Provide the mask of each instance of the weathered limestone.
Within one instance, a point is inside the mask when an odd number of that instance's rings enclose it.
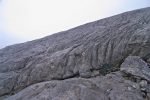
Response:
[[[149,94],[145,94],[145,98],[142,97],[143,92],[139,89],[133,90],[133,92],[126,93],[124,87],[126,87],[126,83],[119,83],[120,79],[116,79],[116,83],[109,83],[109,79],[107,79],[107,74],[120,70],[120,65],[122,65],[121,70],[128,73],[129,68],[126,64],[131,56],[138,56],[137,59],[132,59],[134,67],[131,66],[132,69],[133,67],[132,76],[137,76],[149,82],[149,72],[150,46],[150,8],[144,8],[114,16],[90,23],[62,32],[54,34],[50,36],[40,39],[20,44],[9,46],[0,50],[0,99],[7,98],[13,100],[13,98],[26,98],[27,100],[31,100],[43,98],[49,96],[45,93],[50,93],[52,96],[52,100],[58,100],[63,97],[66,100],[78,100],[78,97],[83,98],[80,100],[88,100],[87,98],[93,97],[96,100],[100,97],[101,99],[105,98],[105,94],[102,90],[101,92],[102,86],[106,89],[105,85],[108,82],[111,86],[115,88],[114,92],[110,93],[106,100],[146,100]],[[76,83],[71,84],[67,83],[73,88],[73,84],[77,86],[82,91],[87,90],[87,92],[83,92],[84,96],[77,96],[75,90],[69,90],[68,86],[66,92],[61,93],[60,97],[54,98],[55,95],[51,94],[51,92],[43,92],[42,94],[35,90],[35,93],[39,93],[36,97],[29,95],[33,93],[26,93],[22,91],[32,90],[33,85],[40,84],[44,84],[39,86],[47,91],[49,91],[52,89],[47,89],[42,86],[46,83],[42,83],[49,81],[48,84],[56,80],[61,80],[57,84],[63,84],[61,88],[66,85],[62,82],[67,82],[66,79],[75,82],[69,78],[77,78],[76,81],[80,81],[79,77],[82,78],[88,78],[92,80],[99,81],[106,78],[106,80],[102,83],[100,90],[96,91],[92,89],[88,88],[80,87],[80,84]],[[137,70],[133,68],[139,68],[145,71],[138,71],[139,75],[136,74]],[[98,76],[103,76],[103,78],[97,79],[92,79]],[[15,94],[15,96],[9,98],[9,96]],[[131,86],[127,89],[132,91]],[[120,96],[116,97],[115,94],[119,94]],[[123,77],[120,73],[118,77]],[[89,79],[80,79],[86,81]],[[116,88],[123,88],[124,90],[118,89]],[[127,81],[124,77],[122,80]],[[132,82],[135,84],[139,84],[140,83]],[[26,94],[25,97],[22,93],[22,92]],[[93,84],[101,84],[97,82]],[[40,92],[45,91],[43,90],[39,90]],[[129,83],[132,81],[128,79]],[[112,91],[109,88],[108,91]],[[117,83],[118,87],[115,86]],[[57,92],[54,94],[59,94]],[[135,85],[134,87],[139,86]],[[141,60],[144,59],[144,61]]]

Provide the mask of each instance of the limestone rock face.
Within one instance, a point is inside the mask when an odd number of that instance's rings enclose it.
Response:
[[[148,84],[144,87],[149,87],[149,70],[150,61],[149,63],[150,55],[150,8],[141,9],[121,14],[90,23],[65,31],[48,36],[44,38],[20,44],[10,46],[0,49],[0,99],[13,100],[81,100],[149,100],[150,94],[148,90],[144,91],[140,84],[145,80]],[[143,71],[135,70],[139,68]],[[129,77],[128,74],[132,74]],[[130,63],[130,66],[127,65]]]
[[[149,69],[150,65],[149,67],[148,64],[141,59],[139,58],[141,57],[135,57],[137,56],[132,57],[134,56],[130,56],[128,57],[127,57],[123,63],[122,62],[121,69],[120,70],[128,74],[135,75],[133,76],[137,77],[147,80],[149,83],[150,81],[150,67]]]
[[[124,78],[119,75],[117,74],[119,73],[113,73],[115,74],[110,74],[103,78],[104,77],[98,77],[87,79],[80,78],[76,78],[59,81],[53,81],[43,82],[33,85],[32,85],[16,94],[4,100],[144,100],[144,99],[141,92],[135,87],[133,86],[137,86],[138,88],[138,84],[128,81],[124,80]]]

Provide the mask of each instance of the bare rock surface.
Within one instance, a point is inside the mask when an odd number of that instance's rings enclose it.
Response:
[[[149,100],[149,94],[148,90],[143,91],[140,85],[142,82],[140,83],[143,79],[147,81],[146,87],[150,86],[149,85],[149,74],[150,44],[150,8],[146,8],[128,12],[93,22],[84,25],[65,31],[48,36],[44,38],[20,44],[10,46],[0,49],[0,99],[17,100],[44,100],[43,97],[46,100]],[[140,77],[137,82],[132,80],[132,76],[136,76]],[[128,78],[124,76],[124,72],[132,74]],[[52,83],[56,83],[57,85],[53,87]],[[145,71],[136,70],[137,68],[144,70]],[[47,85],[51,87],[46,87],[45,84],[49,84]],[[134,70],[131,73],[130,69]],[[107,90],[110,93],[106,93]],[[127,64],[130,63],[130,66]]]
[[[130,74],[136,77],[140,77],[139,78],[147,80],[149,83],[150,81],[150,66],[148,66],[148,64],[139,57],[135,56],[130,56],[128,57],[127,57],[123,63],[122,62],[121,69],[120,70],[128,74]]]
[[[137,86],[138,88],[138,84],[124,80],[124,78],[119,75],[116,74],[118,73],[112,73],[114,74],[110,74],[105,77],[98,77],[89,79],[77,78],[70,79],[59,81],[55,81],[43,82],[33,85],[32,85],[16,94],[16,95],[10,97],[4,100],[144,100],[141,91],[137,90],[139,89],[133,86]]]

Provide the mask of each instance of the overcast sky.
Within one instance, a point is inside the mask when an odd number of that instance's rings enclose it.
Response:
[[[66,30],[86,23],[89,22],[97,20],[124,12],[132,10],[146,7],[150,7],[150,0],[0,0],[0,48],[16,43],[19,43],[39,38],[52,34],[57,32]]]

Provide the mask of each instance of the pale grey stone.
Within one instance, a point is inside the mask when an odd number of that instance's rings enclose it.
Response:
[[[79,78],[75,78],[58,81],[53,81],[43,82],[36,84],[30,86],[24,89],[18,93],[3,100],[144,100],[142,93],[141,94],[140,90],[131,87],[134,83],[134,85],[138,85],[137,83],[129,82],[128,82],[121,76],[116,73],[112,73],[114,74],[108,74],[107,76],[91,78],[89,79]],[[130,90],[129,88],[130,86]]]
[[[22,99],[27,100],[35,100],[37,99],[42,100],[46,99],[51,100],[58,100],[62,98],[66,100],[78,100],[78,96],[82,100],[92,100],[90,99],[100,100],[97,98],[102,98],[102,100],[143,100],[146,98],[142,98],[140,89],[133,87],[139,87],[136,83],[129,86],[129,84],[134,82],[123,83],[127,80],[123,78],[121,74],[116,74],[119,76],[110,81],[107,74],[120,70],[120,66],[123,62],[128,69],[134,68],[131,74],[146,79],[144,80],[150,81],[148,70],[149,71],[147,63],[141,60],[149,61],[150,55],[150,8],[145,8],[137,10],[128,12],[104,19],[86,24],[66,31],[61,32],[36,40],[10,46],[0,49],[0,99],[14,94],[16,94],[8,99],[13,100],[13,97]],[[70,80],[70,78],[76,78],[82,82],[78,77],[87,78],[97,82],[93,83],[99,85],[100,89],[104,90],[110,96],[105,98],[105,93],[102,91],[96,90],[90,87],[91,83],[85,86],[87,84],[74,83],[75,81]],[[54,85],[54,93],[49,91],[47,87],[45,89],[45,83],[41,83],[48,81],[52,82],[55,80],[60,80],[60,82],[53,82],[61,85],[57,87],[53,83],[52,88]],[[134,67],[129,68],[126,64],[128,56],[136,56],[141,57],[136,60],[136,62],[132,59]],[[79,90],[74,90],[73,85],[77,86],[82,93],[75,93]],[[44,84],[38,86],[42,88],[32,89],[32,87],[37,84]],[[95,80],[91,78],[93,78],[101,75],[105,75],[100,79]],[[142,69],[142,71],[137,71],[138,67]],[[56,98],[56,94],[61,95]],[[67,79],[73,84],[67,82]],[[67,85],[62,83],[66,82]],[[105,81],[103,83],[103,77]],[[72,89],[68,87],[70,85]],[[121,69],[122,71],[125,69]]]
[[[128,56],[122,64],[120,70],[125,73],[132,75],[136,77],[141,77],[139,78],[144,79],[148,81],[149,83],[150,81],[150,69],[148,65],[148,64],[139,57],[135,56],[129,56],[129,58]],[[146,84],[145,81],[144,84]]]

